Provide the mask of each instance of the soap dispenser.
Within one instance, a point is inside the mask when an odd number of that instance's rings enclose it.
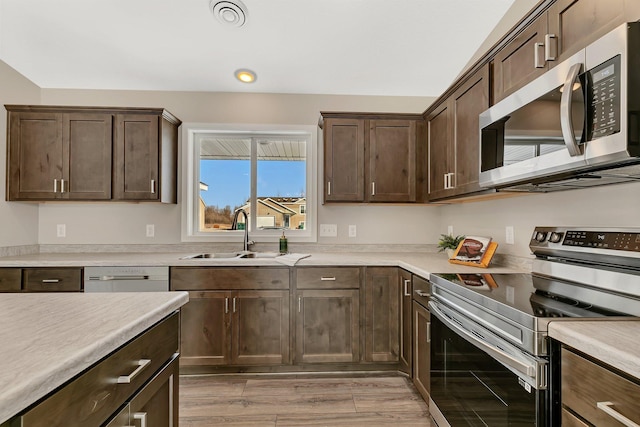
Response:
[[[279,253],[282,254],[286,254],[288,251],[288,244],[287,239],[285,235],[284,230],[279,240]]]

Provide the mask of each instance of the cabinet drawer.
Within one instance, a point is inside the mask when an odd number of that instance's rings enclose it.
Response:
[[[100,425],[107,419],[166,363],[178,349],[178,315],[174,314],[169,317],[74,379],[48,398],[21,416],[22,427],[45,427],[80,425]],[[128,375],[130,382],[125,382]]]
[[[564,408],[563,407],[561,416],[562,422],[562,427],[590,427],[583,422],[571,413]]]
[[[23,270],[24,290],[30,292],[76,291],[82,291],[82,268],[27,268]]]
[[[170,286],[172,290],[222,290],[235,289],[239,290],[248,289],[289,289],[289,268],[255,267],[240,268],[212,267],[173,267],[171,271]]]
[[[0,292],[21,292],[21,268],[0,268]]]
[[[563,349],[561,367],[562,386],[561,393],[563,405],[571,409],[590,423],[597,426],[612,425],[621,425],[610,415],[603,410],[597,407],[598,402],[612,402],[611,409],[636,423],[640,423],[640,385],[628,380],[617,374],[570,351]]]
[[[360,278],[361,270],[357,267],[335,267],[331,268],[323,267],[306,267],[304,268],[298,268],[296,272],[296,283],[297,289],[359,289],[360,285]]]

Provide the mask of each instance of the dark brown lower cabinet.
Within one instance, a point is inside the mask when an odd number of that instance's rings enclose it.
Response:
[[[189,291],[189,301],[181,310],[181,336],[182,366],[258,365],[290,364],[289,347],[289,291],[270,290],[230,291]]]
[[[21,292],[21,286],[22,268],[0,268],[0,292]]]
[[[365,362],[398,362],[400,350],[399,345],[399,303],[400,297],[398,277],[398,269],[394,267],[367,267],[366,271],[365,292]]]
[[[399,361],[400,363],[399,370],[411,376],[412,374],[412,329],[412,276],[410,272],[400,269],[399,271],[400,293],[400,343]]]
[[[360,324],[359,290],[355,289],[342,289],[308,290],[297,290],[296,299],[296,363],[351,363],[358,362],[360,358],[359,333]]]
[[[177,356],[159,372],[151,381],[132,397],[128,403],[105,427],[128,427],[135,426],[172,427],[178,425],[178,399],[179,365]]]
[[[426,401],[428,401],[429,395],[430,369],[430,312],[420,304],[414,301],[413,304],[413,326],[414,334],[413,347],[414,351],[413,364],[413,382],[417,389]]]

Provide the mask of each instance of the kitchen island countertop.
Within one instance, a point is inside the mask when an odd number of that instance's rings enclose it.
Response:
[[[0,301],[0,358],[3,362],[0,368],[0,423],[4,422],[94,364],[179,308],[188,301],[188,294],[184,292],[158,292],[154,293],[102,293],[96,294],[74,293],[26,293],[2,294]]]

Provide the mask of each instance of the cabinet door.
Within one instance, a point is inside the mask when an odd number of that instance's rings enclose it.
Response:
[[[189,302],[181,308],[181,332],[180,336],[181,344],[181,364],[185,366],[198,365],[228,365],[231,361],[231,332],[230,327],[231,317],[230,312],[231,296],[230,292],[220,291],[203,291],[201,292],[189,292]]]
[[[453,122],[455,143],[455,178],[453,184],[456,196],[482,190],[478,183],[480,166],[479,115],[489,107],[489,67],[485,65],[460,87],[453,95],[454,118]]]
[[[0,268],[0,292],[21,292],[21,282],[22,272],[21,268]]]
[[[61,194],[63,198],[89,200],[102,200],[111,198],[112,158],[112,114],[76,114],[63,114],[64,163],[64,182],[61,187]]]
[[[325,120],[324,131],[324,184],[324,201],[339,201],[360,202],[364,201],[364,178],[365,132],[364,120],[356,119],[329,118]]]
[[[8,200],[51,200],[58,198],[63,172],[63,143],[62,114],[52,113],[12,112],[9,119],[8,154]]]
[[[547,15],[545,12],[527,27],[516,37],[499,51],[493,60],[493,102],[496,103],[542,74],[548,69],[544,51],[545,36],[547,32]],[[538,56],[538,64],[536,64],[536,51]]]
[[[416,387],[425,400],[429,398],[430,366],[430,314],[428,310],[416,302],[413,302],[413,321],[414,337],[413,346],[414,350],[413,367],[413,382]]]
[[[179,382],[178,359],[176,358],[162,370],[134,396],[129,405],[130,426],[169,427],[178,426],[178,386]]]
[[[368,267],[366,271],[365,294],[365,360],[371,362],[397,362],[399,358],[399,310],[400,288],[398,278],[398,269],[394,267]]]
[[[157,115],[131,114],[118,114],[116,118],[116,128],[114,182],[115,181],[114,198],[128,200],[158,200],[158,189],[160,184],[158,180],[159,160],[159,119]]]
[[[299,290],[297,294],[296,339],[296,359],[298,363],[321,363],[358,362],[360,357],[359,344],[359,290]]]
[[[449,100],[445,100],[427,119],[428,129],[428,134],[429,176],[429,200],[452,195],[454,192],[445,185],[447,180],[446,175],[454,172],[453,155],[452,111]]]
[[[232,293],[232,363],[242,365],[264,365],[285,364],[289,363],[289,323],[289,291],[238,291]]]
[[[371,120],[369,123],[368,184],[366,189],[369,201],[376,202],[411,202],[416,200],[416,122],[409,120]]]
[[[558,64],[600,37],[628,20],[625,14],[625,0],[558,0],[548,9],[548,21],[549,27],[548,32],[556,37],[553,48],[557,48],[557,59],[551,65]]]
[[[400,370],[411,376],[412,374],[412,317],[412,286],[411,273],[405,270],[399,270],[400,293],[401,291],[400,304]]]

